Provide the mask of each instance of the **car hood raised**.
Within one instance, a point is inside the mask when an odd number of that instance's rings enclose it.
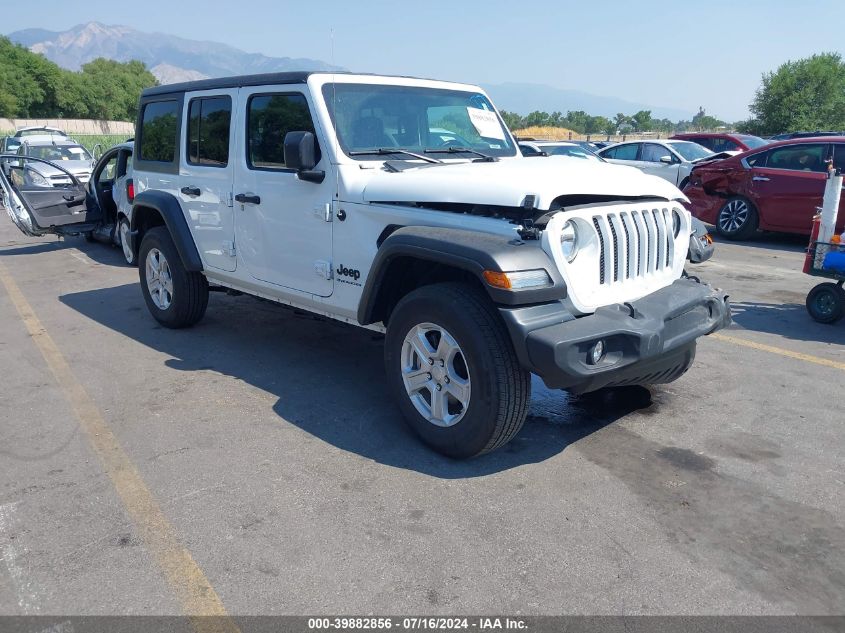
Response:
[[[467,162],[440,164],[426,164],[396,172],[378,170],[371,176],[362,193],[363,202],[457,203],[514,207],[520,207],[528,195],[535,195],[535,209],[548,210],[553,200],[559,196],[580,195],[593,195],[619,199],[645,197],[653,197],[671,200],[687,200],[680,190],[664,179],[646,174],[636,168],[561,156],[503,160],[496,162]]]

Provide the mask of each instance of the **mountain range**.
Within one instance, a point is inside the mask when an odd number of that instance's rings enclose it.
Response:
[[[8,35],[9,39],[43,55],[63,68],[77,70],[84,64],[100,56],[119,61],[138,60],[144,62],[161,84],[224,76],[293,70],[345,70],[321,60],[305,58],[273,57],[247,52],[217,42],[192,40],[166,34],[141,32],[130,27],[106,25],[98,22],[89,22],[61,32],[35,28],[17,31]],[[632,114],[640,110],[651,110],[654,118],[691,119],[692,113],[684,110],[637,103],[616,97],[600,96],[577,90],[556,88],[551,85],[508,82],[483,86],[500,108],[521,114],[527,114],[536,110],[551,112],[555,111],[582,110],[590,114],[611,117],[620,112]]]

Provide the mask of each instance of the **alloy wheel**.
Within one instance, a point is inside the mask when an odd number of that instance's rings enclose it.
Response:
[[[130,226],[126,221],[122,221],[119,226],[119,237],[123,253],[126,261],[131,264],[135,258],[130,243]]]
[[[162,310],[167,310],[171,304],[173,299],[173,282],[170,267],[163,253],[158,248],[153,248],[147,253],[145,264],[146,280],[149,293],[152,300],[156,307]]]
[[[721,210],[718,220],[719,228],[726,233],[736,233],[743,227],[748,220],[750,211],[749,204],[745,201],[738,198],[727,203]]]
[[[442,327],[431,323],[422,323],[413,327],[404,338],[401,354],[401,369],[403,382],[408,396],[421,416],[436,426],[448,427],[458,423],[464,416],[469,406],[471,393],[471,383],[467,364],[464,354],[455,338]]]

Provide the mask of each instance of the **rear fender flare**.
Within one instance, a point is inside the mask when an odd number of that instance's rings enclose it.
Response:
[[[146,225],[146,219],[151,211],[156,212],[161,217],[171,236],[185,268],[188,272],[200,272],[204,269],[201,258],[179,202],[176,197],[169,193],[161,191],[149,190],[138,194],[133,201],[131,224],[132,247],[137,255]]]

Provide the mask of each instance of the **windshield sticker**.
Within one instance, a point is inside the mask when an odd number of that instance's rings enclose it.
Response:
[[[505,140],[504,132],[495,113],[467,106],[467,110],[470,120],[478,133],[481,137]]]

